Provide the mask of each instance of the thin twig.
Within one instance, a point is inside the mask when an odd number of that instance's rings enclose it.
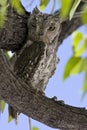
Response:
[[[31,118],[29,116],[28,118],[29,126],[29,130],[32,130]]]

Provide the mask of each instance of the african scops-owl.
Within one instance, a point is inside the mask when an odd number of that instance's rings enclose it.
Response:
[[[45,89],[49,79],[54,73],[58,59],[56,55],[56,53],[58,45],[58,36],[60,32],[60,21],[61,23],[59,16],[55,14],[52,15],[46,14],[41,13],[37,8],[35,8],[29,18],[28,23],[28,35],[26,41],[26,42],[22,48],[17,53],[17,59],[14,65],[14,71],[17,76],[18,76],[31,87],[35,89],[37,90],[35,91],[39,91],[43,92]],[[11,116],[16,119],[17,117],[17,111],[16,111],[11,107],[9,107],[10,113]]]
[[[14,72],[28,84],[32,87],[36,89],[38,90],[36,91],[44,91],[46,87],[48,81],[50,77],[54,74],[54,70],[56,69],[56,66],[58,59],[56,55],[56,51],[57,51],[58,44],[57,39],[58,41],[58,35],[60,31],[60,21],[59,17],[54,14],[55,15],[50,15],[41,13],[37,8],[35,8],[32,13],[30,17],[29,16],[28,25],[28,34],[27,41],[24,46],[20,51],[17,57],[17,59],[14,66]]]

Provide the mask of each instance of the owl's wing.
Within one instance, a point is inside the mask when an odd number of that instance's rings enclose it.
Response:
[[[43,55],[44,51],[45,44],[39,41],[40,42],[35,42],[29,46],[27,46],[25,45],[22,50],[21,53],[22,54],[19,54],[15,63],[14,68],[15,73],[19,76],[19,77],[24,79],[25,76],[25,79],[27,75],[30,76],[31,76],[32,72],[33,74],[35,69],[36,71],[36,68],[40,60],[42,55]]]

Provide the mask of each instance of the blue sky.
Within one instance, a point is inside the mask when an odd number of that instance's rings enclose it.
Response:
[[[72,47],[71,49],[72,38],[70,37],[63,41],[63,43],[59,48],[57,52],[57,54],[60,59],[60,61],[55,72],[54,76],[50,79],[45,92],[46,96],[50,97],[57,96],[58,100],[62,100],[67,104],[74,106],[81,107],[86,107],[87,101],[87,96],[85,96],[84,100],[81,100],[82,92],[81,93],[81,88],[83,83],[84,77],[84,73],[78,75],[72,76],[66,80],[64,81],[62,81],[63,73],[65,65],[72,54]],[[3,114],[1,114],[0,121],[0,128],[3,130],[29,130],[28,121],[28,117],[22,114],[19,117],[18,122],[19,122],[17,126],[15,124],[13,120],[11,123],[8,123],[7,118],[8,120],[8,114],[7,105],[6,108]],[[39,128],[39,130],[56,130],[34,120],[32,120],[32,126],[35,126]],[[50,4],[49,5],[45,10],[45,12],[50,13],[50,12],[52,5],[53,0],[51,0]],[[83,32],[85,35],[87,32],[87,31],[85,27],[80,27],[79,30]],[[26,7],[30,6],[29,5],[29,0],[21,0],[24,2],[26,1],[25,6]],[[40,0],[34,0],[35,2],[30,10],[35,7],[35,4],[39,4],[38,1]],[[58,3],[57,2],[55,10],[59,7]]]

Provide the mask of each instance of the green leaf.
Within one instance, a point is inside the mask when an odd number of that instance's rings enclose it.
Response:
[[[8,122],[9,124],[12,120],[12,117],[10,116],[8,116]]]
[[[74,50],[73,51],[77,49],[79,44],[83,37],[83,36],[82,32],[76,31],[72,34],[73,39],[71,40],[73,40],[72,45]]]
[[[70,9],[72,6],[74,0],[61,0],[62,5],[61,10],[61,15],[64,19],[69,13]]]
[[[87,37],[83,36],[83,34],[81,32],[75,31],[72,36],[73,36],[73,39],[72,39],[72,48],[73,48],[73,52],[75,56],[81,56],[87,48]],[[82,42],[82,43],[81,42]],[[81,43],[81,44],[80,44]]]
[[[81,1],[82,0],[75,0],[75,1],[70,11],[69,18],[71,20],[78,6]]]
[[[20,1],[21,0],[10,0],[11,2],[12,7],[20,14],[24,14],[24,9],[23,9],[21,4]]]
[[[83,37],[83,34],[80,32],[76,31],[72,34],[73,40],[72,38],[72,42],[73,52],[75,56],[75,54],[79,44]]]
[[[87,48],[87,39],[86,37],[83,41],[82,45],[79,49],[77,48],[75,52],[75,56],[81,56]]]
[[[75,74],[77,74],[84,71],[85,72],[87,72],[87,58],[84,58],[80,60],[74,68],[73,67],[70,73],[70,75]]]
[[[0,5],[3,6],[7,4],[7,0],[0,0]]]
[[[11,56],[9,54],[7,50],[5,53],[4,53],[7,59],[10,60]]]
[[[82,59],[81,58],[77,64],[76,62],[76,65],[71,69],[70,74],[71,75],[77,74],[83,71],[83,66],[82,68],[84,60]]]
[[[51,0],[40,0],[40,9],[41,11],[44,10],[44,9],[50,1]]]
[[[83,93],[83,97],[82,95],[83,98],[87,92],[87,73],[86,71],[84,81],[82,89]]]
[[[84,24],[87,24],[87,4],[85,4],[85,6],[83,8],[82,21]]]
[[[33,127],[32,130],[40,130],[36,127]]]
[[[82,67],[82,71],[83,71],[87,72],[87,58],[84,58],[83,60]]]
[[[0,109],[2,112],[3,114],[5,107],[5,103],[2,99],[0,102]]]
[[[0,28],[2,28],[5,22],[7,13],[7,0],[2,1],[4,0],[0,0]]]
[[[65,67],[63,78],[63,80],[64,80],[70,76],[71,72],[73,73],[73,71],[72,70],[76,67],[77,70],[76,70],[78,73],[79,69],[78,67],[75,66],[79,65],[79,64],[81,61],[81,57],[71,57],[67,63]]]

